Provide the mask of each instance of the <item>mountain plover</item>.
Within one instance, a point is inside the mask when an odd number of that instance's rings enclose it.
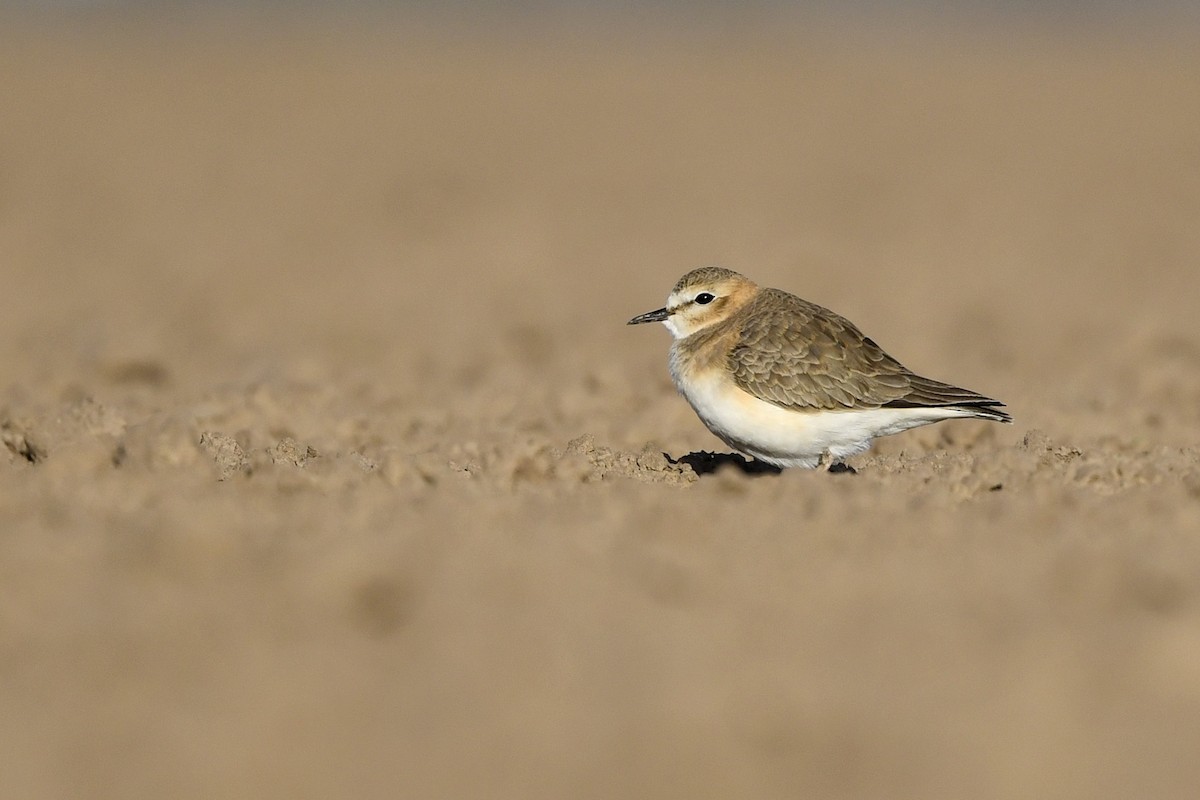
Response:
[[[831,471],[853,471],[843,460],[867,450],[873,438],[948,419],[975,418],[1011,423],[1011,416],[999,409],[1003,403],[974,392],[916,375],[887,353],[849,321],[834,312],[778,289],[762,288],[735,271],[706,266],[687,273],[674,286],[663,308],[634,317],[628,324],[662,322],[674,336],[669,359],[670,372],[677,387],[713,434],[741,453],[779,468],[829,466]]]

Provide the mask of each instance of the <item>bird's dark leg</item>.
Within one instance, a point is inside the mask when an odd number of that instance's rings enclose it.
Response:
[[[819,458],[817,468],[826,467],[828,472],[834,474],[857,474],[857,470],[840,459],[834,458],[829,451],[825,451]]]

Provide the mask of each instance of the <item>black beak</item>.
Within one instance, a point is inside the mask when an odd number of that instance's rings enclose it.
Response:
[[[630,325],[654,322],[660,322],[668,318],[671,315],[667,308],[662,308],[657,310],[645,313],[632,318],[627,324]]]

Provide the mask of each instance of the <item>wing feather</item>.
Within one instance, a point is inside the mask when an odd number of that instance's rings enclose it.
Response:
[[[844,318],[834,312],[780,290],[765,289],[740,312],[738,341],[730,353],[730,368],[737,386],[758,398],[786,408],[809,410],[828,410],[891,407],[956,406],[972,407],[1006,417],[992,408],[1003,404],[968,390],[915,375]]]

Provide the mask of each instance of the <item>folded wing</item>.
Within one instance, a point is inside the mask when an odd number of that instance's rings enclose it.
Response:
[[[848,320],[829,310],[782,291],[767,288],[743,311],[739,340],[731,352],[729,365],[738,386],[756,397],[779,406],[799,410],[835,410],[884,408],[953,407],[976,412],[978,416],[1009,422],[998,401],[971,391],[915,375],[883,350]]]

